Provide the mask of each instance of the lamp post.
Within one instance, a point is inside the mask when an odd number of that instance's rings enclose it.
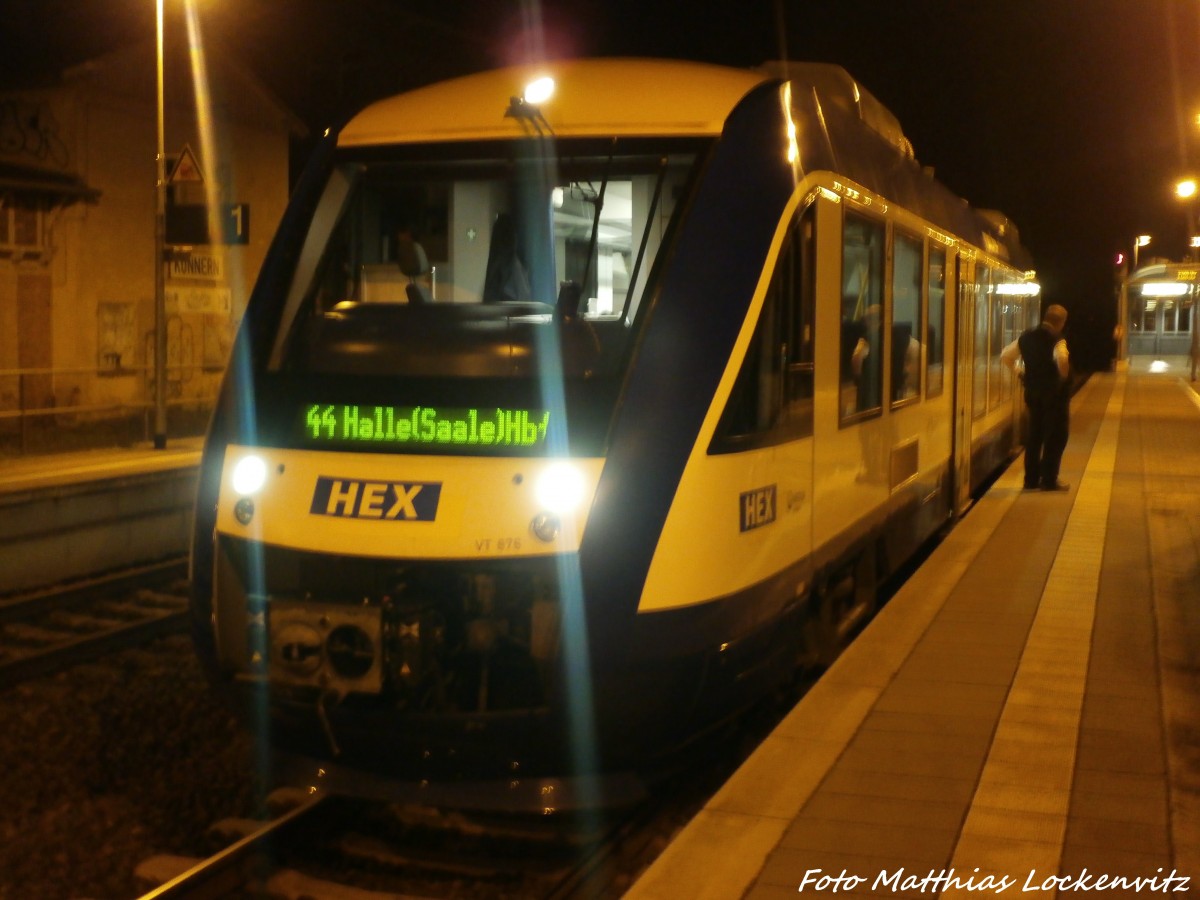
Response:
[[[154,434],[153,441],[155,449],[165,449],[167,440],[166,399],[166,372],[167,332],[165,302],[165,231],[166,195],[164,104],[164,0],[156,0],[156,101],[157,123],[155,244],[155,295]]]
[[[1151,235],[1139,235],[1134,239],[1133,252],[1133,264],[1131,272],[1136,270],[1138,267],[1139,254],[1140,248],[1147,246],[1151,243]]]
[[[1176,197],[1184,203],[1187,227],[1187,255],[1189,259],[1194,257],[1194,253],[1196,232],[1194,202],[1197,196],[1198,188],[1196,180],[1190,177],[1179,180],[1175,186]]]

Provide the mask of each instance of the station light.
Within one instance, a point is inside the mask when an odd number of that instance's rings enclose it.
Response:
[[[1019,282],[1015,283],[1002,283],[996,286],[996,292],[998,295],[1034,297],[1040,294],[1041,289],[1039,284],[1035,282]]]
[[[1187,294],[1189,290],[1189,285],[1182,282],[1152,282],[1141,285],[1141,293],[1143,296],[1162,297],[1172,297],[1181,296]]]

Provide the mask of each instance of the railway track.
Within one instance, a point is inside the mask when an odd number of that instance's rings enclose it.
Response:
[[[56,671],[61,668],[185,628],[187,612],[186,560],[178,558],[147,566],[128,569],[50,589],[0,599],[0,688]]]
[[[630,867],[620,859],[622,853],[645,851],[662,826],[663,803],[653,801],[622,814],[588,822],[488,816],[483,818],[420,807],[398,806],[319,794],[297,799],[293,793],[291,808],[269,822],[225,822],[213,827],[217,832],[242,831],[243,835],[207,859],[160,856],[145,861],[137,870],[143,882],[163,881],[140,900],[198,900],[217,897],[266,898],[273,900],[383,900],[387,898],[535,898],[539,900],[620,897],[621,874]]]
[[[603,900],[621,897],[633,881],[736,767],[757,740],[751,739],[738,752],[707,754],[676,771],[635,806],[589,814],[542,816],[527,814],[471,813],[287,789],[278,790],[266,801],[277,817],[269,821],[227,820],[214,825],[209,833],[226,846],[206,859],[172,856],[155,856],[140,863],[136,874],[143,885],[159,884],[140,900],[196,900],[235,897],[250,900],[493,900]]]

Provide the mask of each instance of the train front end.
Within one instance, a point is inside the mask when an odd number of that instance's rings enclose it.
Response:
[[[558,66],[554,97],[526,99],[521,91],[537,72],[514,70],[469,77],[387,100],[367,109],[327,142],[295,193],[249,304],[205,450],[193,553],[194,631],[212,676],[282,748],[406,778],[427,780],[591,771],[622,763],[662,721],[661,698],[649,683],[629,696],[622,673],[639,597],[603,607],[602,585],[626,567],[624,560],[591,558],[582,550],[590,527],[620,532],[631,498],[609,454],[646,323],[692,190],[731,110],[760,76],[670,63],[657,72],[597,61]],[[646,77],[660,79],[655,100],[629,104]]]

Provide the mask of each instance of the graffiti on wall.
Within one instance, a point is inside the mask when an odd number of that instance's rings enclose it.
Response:
[[[47,104],[20,98],[0,98],[0,155],[32,157],[39,162],[65,168],[70,160],[66,144],[60,135],[58,124]]]

